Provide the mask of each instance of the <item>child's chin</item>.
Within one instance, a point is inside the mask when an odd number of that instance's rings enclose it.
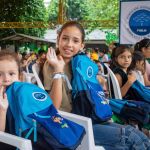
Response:
[[[10,83],[3,84],[4,87],[8,87],[9,86],[14,82]]]

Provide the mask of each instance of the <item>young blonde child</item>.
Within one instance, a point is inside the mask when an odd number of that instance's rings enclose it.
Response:
[[[20,62],[18,57],[16,53],[14,52],[9,51],[5,49],[1,51],[0,52],[0,131],[6,132],[11,134],[16,135],[15,127],[16,127],[15,123],[15,119],[12,112],[7,99],[6,91],[9,86],[15,82],[19,82],[21,78],[20,66]],[[42,150],[44,147],[44,150],[49,150],[49,145],[40,138],[39,141],[41,142],[32,143],[35,150]],[[0,144],[0,149],[9,150],[14,150],[17,148],[1,143]],[[25,94],[24,96],[26,96]]]
[[[5,92],[6,88],[14,82],[17,81],[19,81],[20,77],[19,58],[18,58],[16,53],[10,52],[5,50],[1,50],[3,51],[0,51],[0,131],[3,131],[8,132],[12,134],[15,134],[15,129],[13,129],[14,125],[14,123],[9,124],[8,121],[12,119],[12,114],[11,116],[10,109],[7,107],[9,106],[6,93]],[[11,149],[12,147],[11,148],[7,146],[3,145],[2,144],[2,148],[7,149]]]

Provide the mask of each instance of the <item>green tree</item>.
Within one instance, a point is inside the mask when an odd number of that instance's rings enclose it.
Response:
[[[7,0],[3,0],[1,1],[0,2],[0,21],[3,22],[32,22],[30,23],[37,22],[47,22],[47,12],[45,7],[44,4],[43,0]],[[15,28],[17,29],[13,29],[17,32],[26,34],[34,36],[42,37],[44,34],[46,29],[44,28],[20,28],[22,29]],[[9,35],[10,31],[13,31],[9,29],[1,29],[0,34],[1,32],[0,36]]]
[[[119,1],[117,0],[89,0],[88,11],[90,11],[90,12],[87,18],[91,20],[110,20],[117,19],[118,21],[119,11]]]
[[[88,28],[92,28],[90,29],[97,28],[108,28],[108,27],[112,28],[116,28],[118,27],[119,7],[119,1],[117,0],[66,0],[65,8],[66,10],[66,20],[71,20],[75,19],[81,21],[87,29]],[[59,0],[52,0],[49,7],[48,11],[49,15],[49,21],[57,21],[58,15],[58,8]]]
[[[48,16],[50,17],[47,19],[51,22],[57,22],[58,16],[58,10],[59,0],[51,0],[50,5],[48,7]]]
[[[85,17],[85,20],[89,20],[91,21],[84,26],[88,26],[89,32],[94,29],[97,28],[102,29],[100,30],[107,29],[118,29],[119,15],[119,1],[117,0],[88,0],[88,5],[87,9],[89,13],[88,12],[88,16]]]
[[[83,20],[88,13],[86,9],[87,1],[88,0],[65,0],[64,6],[65,12],[65,19],[68,20]],[[49,17],[49,21],[52,21],[57,22],[58,18],[58,12],[59,14],[58,8],[59,4],[59,0],[51,0],[50,4],[48,8]]]
[[[84,0],[67,0],[67,1],[66,16],[69,21],[69,19],[73,20],[75,19],[81,21],[79,20],[84,20],[88,14],[89,13],[87,9],[88,3],[88,1],[86,0],[82,1]]]

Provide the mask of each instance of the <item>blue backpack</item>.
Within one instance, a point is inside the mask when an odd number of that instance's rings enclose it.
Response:
[[[149,123],[150,119],[149,117],[150,111],[150,105],[148,103],[140,101],[128,100],[112,99],[110,99],[110,105],[111,107],[113,112],[118,115],[122,118],[128,122],[130,120],[134,120],[138,123],[141,124],[145,124]]]
[[[33,137],[33,141],[37,143],[41,142],[41,138],[43,141],[42,146],[48,145],[47,149],[60,150],[58,149],[70,150],[74,150],[80,144],[85,133],[85,129],[81,126],[60,116],[56,109],[55,108],[52,103],[52,101],[49,96],[46,92],[35,85],[27,83],[17,82],[16,82],[9,86],[6,91],[8,99],[10,108],[15,122],[15,127],[16,135],[21,136],[22,133],[24,136],[24,138],[28,138]]]
[[[132,84],[131,89],[132,87],[132,92],[135,96],[136,101],[137,100],[144,101],[150,103],[150,88],[145,86],[142,84],[137,80]]]
[[[112,115],[112,111],[105,96],[103,89],[98,81],[96,77],[98,73],[98,66],[89,58],[85,55],[85,54],[81,53],[73,57],[72,62],[71,60],[73,77],[72,80],[72,112],[76,114],[82,115],[88,117],[89,117],[92,119],[93,123],[98,123],[109,120],[110,119]]]

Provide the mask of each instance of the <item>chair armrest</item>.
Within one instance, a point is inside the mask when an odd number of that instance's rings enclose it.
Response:
[[[16,147],[20,149],[21,150],[32,150],[32,148],[31,141],[27,139],[22,138],[14,135],[10,134],[0,131],[0,142],[2,142]]]
[[[85,135],[81,144],[82,145],[78,147],[77,150],[85,150],[83,149],[90,150],[104,150],[104,148],[100,146],[95,146],[94,137],[93,133],[92,122],[90,118],[85,117],[78,115],[66,112],[60,111],[59,110],[60,115],[65,118],[77,123],[78,124],[84,127],[86,131],[86,135]]]

